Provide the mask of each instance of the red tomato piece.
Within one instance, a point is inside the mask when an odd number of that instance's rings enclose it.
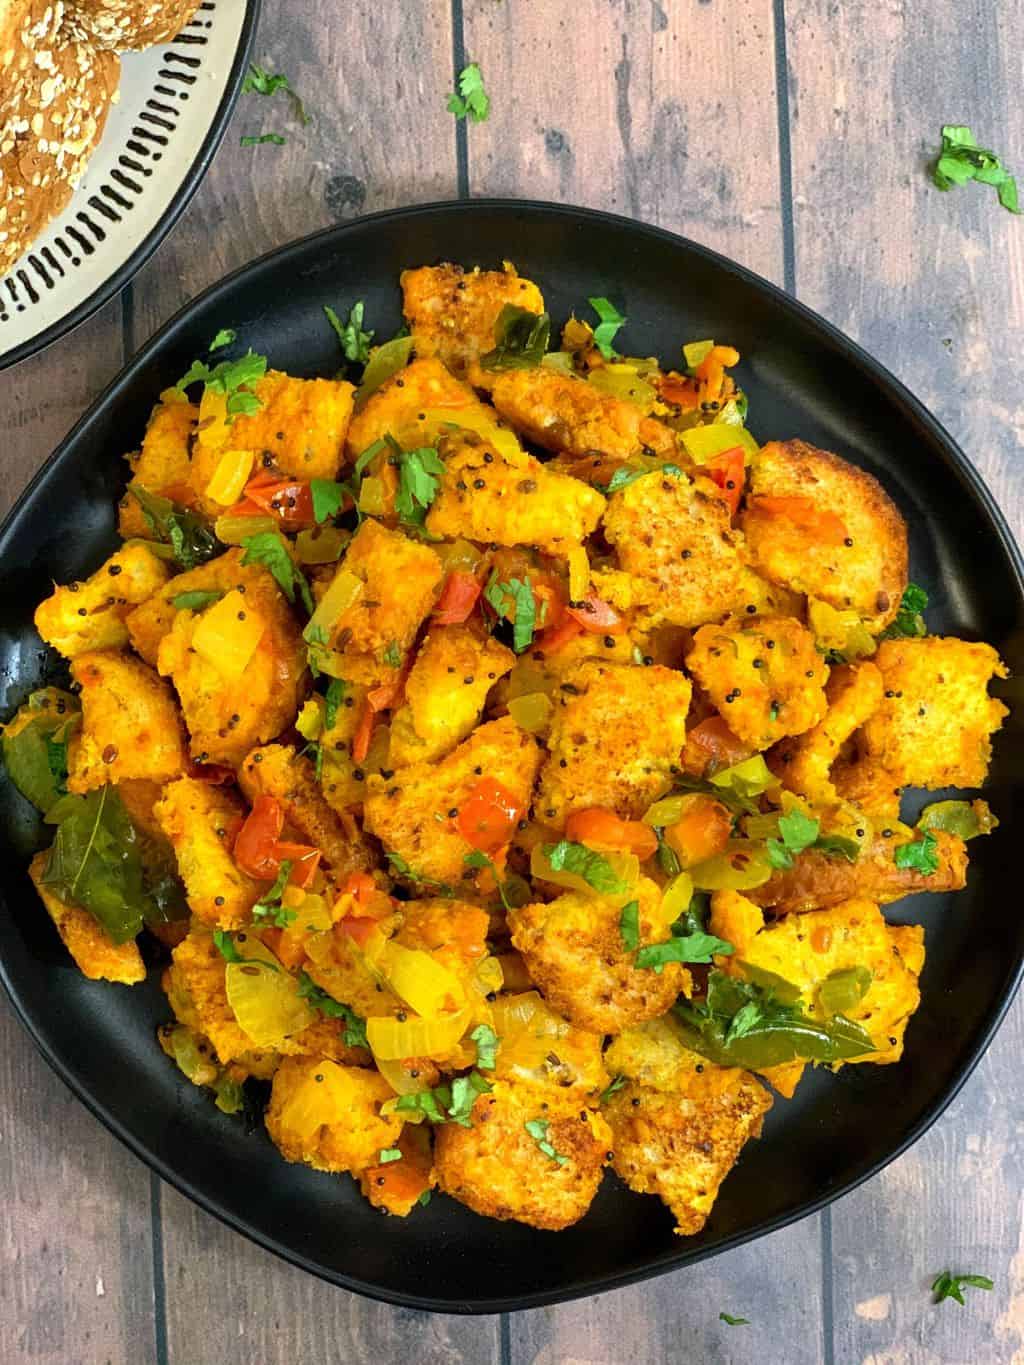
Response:
[[[472,612],[481,594],[481,585],[473,574],[463,570],[452,570],[448,575],[434,611],[434,620],[441,625],[463,624]]]
[[[744,487],[745,477],[744,454],[742,448],[737,446],[722,452],[712,458],[706,466],[710,478],[723,491],[723,498],[729,508],[731,516],[735,516]]]
[[[234,842],[233,854],[235,862],[243,872],[257,879],[272,880],[276,877],[279,866],[279,858],[276,851],[284,822],[284,814],[281,805],[273,796],[260,795],[256,800],[250,813],[244,822]]]
[[[613,851],[622,850],[633,853],[642,860],[652,856],[657,852],[658,840],[652,828],[638,821],[622,820],[611,808],[595,807],[571,812],[566,823],[566,837],[572,841],[585,844],[600,851]]]
[[[297,530],[313,526],[315,522],[310,483],[294,479],[270,480],[261,475],[249,481],[245,488],[245,499],[254,504],[263,512],[278,518],[284,530]],[[232,515],[243,515],[232,509]]]
[[[367,696],[352,742],[351,750],[353,760],[358,763],[364,761],[369,751],[376,722],[376,710]]]
[[[292,864],[288,884],[303,889],[307,888],[315,875],[322,855],[320,850],[314,847],[285,841],[278,841],[275,851],[278,862],[289,860]]]
[[[713,771],[732,766],[751,756],[752,751],[732,732],[723,718],[719,716],[713,716],[701,722],[688,732],[681,758],[681,764],[686,772],[702,778],[709,768]]]
[[[365,947],[371,935],[377,928],[376,919],[348,916],[337,921],[336,927],[340,929],[360,947]]]
[[[523,810],[515,796],[493,777],[483,777],[475,785],[460,807],[456,822],[458,832],[471,846],[489,854],[495,852],[509,841]]]
[[[585,630],[593,633],[620,634],[626,630],[626,624],[614,608],[591,592],[579,606],[568,606],[565,611]]]

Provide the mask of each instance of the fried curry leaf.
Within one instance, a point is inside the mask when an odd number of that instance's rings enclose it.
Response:
[[[160,541],[171,544],[175,560],[185,570],[195,568],[221,553],[224,548],[206,524],[192,512],[178,506],[166,498],[152,493],[134,481],[127,486],[129,492],[137,501],[150,528]]]
[[[481,357],[481,368],[491,370],[530,368],[539,364],[547,351],[550,335],[551,320],[547,311],[538,314],[511,304],[505,304],[502,309],[495,324],[495,348]]]
[[[57,824],[57,832],[42,878],[43,884],[51,887],[62,900],[88,910],[115,944],[123,943],[137,936],[151,907],[145,886],[143,866],[136,832],[114,787],[105,786],[82,796],[64,795],[49,812],[49,822]]]

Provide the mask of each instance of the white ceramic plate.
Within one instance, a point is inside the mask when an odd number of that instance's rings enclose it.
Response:
[[[143,52],[123,55],[119,101],[111,108],[104,134],[70,203],[0,282],[0,369],[33,354],[87,318],[129,281],[172,227],[194,193],[226,128],[245,73],[260,0],[204,0],[195,16],[176,39]]]

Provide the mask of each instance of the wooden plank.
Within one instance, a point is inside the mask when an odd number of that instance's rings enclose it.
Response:
[[[468,0],[465,10],[465,56],[480,63],[491,100],[489,121],[468,127],[469,186],[473,195],[508,195],[577,203],[611,210],[661,225],[722,251],[769,278],[781,281],[783,270],[776,107],[773,88],[774,40],[772,0],[735,0],[732,4],[684,3],[679,0],[587,0],[554,9],[525,0]]]
[[[965,7],[837,6],[826,0],[790,0],[788,46],[792,84],[794,225],[797,292],[886,363],[942,420],[982,471],[1018,535],[1024,531],[1024,488],[1020,473],[1024,391],[1016,362],[1024,335],[1024,247],[1019,221],[999,207],[992,190],[974,185],[945,195],[933,187],[926,172],[944,122],[970,122],[979,140],[1012,158],[1024,145],[1024,118],[1011,48],[999,36],[1022,32],[1024,4],[1015,0],[1000,8],[1000,34],[992,27],[989,7],[975,1]],[[1019,999],[992,1049],[951,1111],[899,1162],[834,1207],[831,1218],[835,1359],[920,1365],[937,1362],[1024,1360],[1024,1265],[1020,1241],[1019,1135],[1024,1117],[1018,1077],[1024,1008]],[[938,1270],[988,1273],[996,1282],[995,1293],[974,1292],[964,1310],[951,1303],[930,1307],[928,1285]]]
[[[5,998],[0,999],[0,1152],[0,1245],[3,1249],[4,1309],[0,1314],[0,1360],[47,1365],[109,1361],[147,1365],[155,1360],[149,1172],[83,1108],[39,1056]]]
[[[168,1311],[168,1360],[174,1365],[208,1361],[223,1365],[337,1365],[338,1360],[356,1362],[416,1360],[421,1365],[476,1365],[499,1358],[499,1319],[428,1314],[384,1305],[338,1289],[288,1265],[228,1229],[164,1185],[162,1195]]]
[[[218,154],[184,219],[134,284],[136,346],[200,290],[258,256],[289,241],[359,215],[401,205],[456,197],[454,121],[445,109],[451,78],[452,31],[447,6],[350,4],[325,23],[326,10],[310,0],[284,6],[265,5],[254,48],[255,59],[270,69],[285,72],[303,97],[312,122],[303,128],[286,97],[242,96]],[[276,130],[288,138],[286,146],[240,147],[240,136]]]
[[[578,1302],[511,1316],[509,1331],[511,1365],[622,1365],[626,1362],[712,1362],[716,1365],[748,1365],[752,1359],[788,1365],[821,1365],[823,1338],[820,1290],[822,1270],[818,1219],[809,1219],[751,1245],[648,1282]],[[730,1326],[718,1320],[720,1312],[749,1319],[749,1326]]]
[[[0,1361],[31,1360],[42,1365],[65,1365],[70,1360],[150,1362],[155,1359],[149,1174],[87,1111],[45,1065],[5,999],[0,999],[0,1097],[0,1244],[4,1249],[4,1310],[0,1315]],[[122,364],[121,304],[114,300],[69,337],[0,377],[0,439],[5,457],[0,512],[5,512],[82,411]]]

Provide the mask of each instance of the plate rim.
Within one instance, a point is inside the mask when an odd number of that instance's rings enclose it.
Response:
[[[242,0],[245,10],[235,54],[222,97],[207,131],[180,184],[178,191],[148,234],[113,273],[100,283],[93,292],[68,313],[5,353],[0,353],[0,373],[22,361],[38,354],[85,322],[126,288],[152,256],[175,226],[196,193],[223,138],[240,95],[242,83],[253,47],[262,0]]]
[[[611,226],[666,242],[698,256],[763,294],[828,341],[899,402],[932,438],[950,469],[965,483],[987,517],[1010,566],[1018,597],[1024,602],[1024,555],[984,478],[946,428],[905,385],[863,347],[828,320],[771,281],[718,252],[670,230],[603,210],[531,199],[492,197],[441,200],[383,210],[330,226],[267,251],[195,295],[156,332],[106,386],[30,480],[0,524],[0,561],[25,504],[48,474],[108,406],[200,307],[230,292],[240,278],[371,225],[441,213],[461,215],[500,210]],[[62,1059],[48,1046],[22,1008],[0,948],[0,982],[20,1022],[50,1067],[95,1117],[154,1173],[218,1220],[271,1253],[322,1280],[380,1302],[423,1311],[464,1315],[486,1315],[548,1306],[631,1285],[729,1251],[809,1217],[855,1189],[900,1157],[929,1130],[958,1096],[986,1052],[1014,1000],[1024,975],[1024,951],[1008,968],[1000,996],[984,1018],[978,1037],[953,1083],[928,1108],[894,1148],[849,1179],[752,1229],[741,1231],[709,1248],[680,1246],[642,1267],[590,1278],[560,1288],[540,1289],[525,1295],[464,1300],[401,1293],[327,1268],[257,1229],[206,1194],[134,1138],[117,1115],[91,1096]],[[260,0],[248,0],[251,15],[258,12]],[[246,55],[252,34],[240,46],[240,59]],[[224,96],[233,103],[238,91]]]

